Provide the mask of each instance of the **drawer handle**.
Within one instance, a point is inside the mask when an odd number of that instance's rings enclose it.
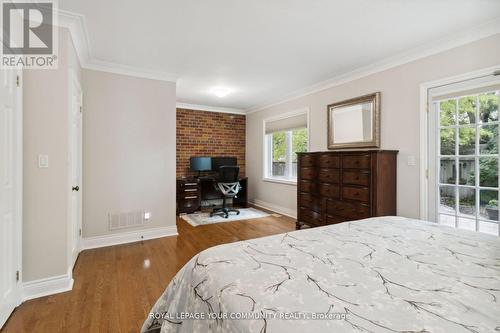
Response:
[[[185,192],[194,192],[198,191],[198,189],[185,189]]]
[[[185,199],[195,199],[198,197],[196,196],[186,196]]]
[[[183,185],[188,186],[195,186],[198,184],[196,183],[186,183]]]

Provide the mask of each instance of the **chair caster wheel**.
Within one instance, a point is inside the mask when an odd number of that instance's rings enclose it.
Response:
[[[238,215],[241,213],[238,211],[237,214]]]

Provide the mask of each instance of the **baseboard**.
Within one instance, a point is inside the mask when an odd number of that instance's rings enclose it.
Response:
[[[84,238],[82,240],[82,250],[98,248],[135,242],[146,240],[159,238],[169,236],[173,236],[178,235],[177,228],[174,224],[173,226],[152,228],[118,233],[107,235]]]
[[[55,294],[72,290],[73,284],[73,279],[70,275],[67,274],[63,275],[57,276],[31,281],[23,283],[22,298],[22,302],[32,299]]]
[[[261,200],[255,199],[250,202],[255,206],[260,207],[287,216],[295,219],[297,218],[297,214],[294,210],[266,202]]]

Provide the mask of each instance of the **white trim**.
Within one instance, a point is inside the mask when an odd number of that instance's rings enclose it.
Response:
[[[86,22],[85,16],[80,14],[75,13],[59,9],[58,11],[59,15],[58,20],[59,26],[64,27],[68,29],[77,53],[80,63],[82,67],[86,65],[90,62],[92,57],[91,54],[90,41],[88,32]]]
[[[170,236],[178,235],[176,225],[172,225],[174,226],[161,227],[139,230],[126,232],[107,235],[83,238],[82,241],[82,249],[84,250],[104,247],[147,240]]]
[[[23,271],[23,220],[23,172],[24,168],[23,149],[23,123],[24,119],[23,98],[23,87],[24,83],[23,70],[19,69],[14,71],[14,75],[19,75],[19,87],[15,87],[16,91],[16,113],[18,117],[16,124],[16,141],[18,145],[17,150],[13,152],[16,156],[15,158],[18,163],[15,167],[16,169],[16,185],[16,218],[14,222],[16,230],[16,239],[13,240],[16,247],[16,256],[14,259],[17,263],[17,269],[19,272],[19,280],[16,289],[18,306],[22,301],[22,288],[21,284]]]
[[[65,274],[66,275],[55,276],[51,277],[27,282],[23,283],[23,295],[22,300],[23,302],[32,299],[55,294],[72,290],[74,280],[71,275]]]
[[[256,112],[287,102],[334,87],[374,74],[405,64],[449,50],[496,34],[500,33],[500,19],[496,18],[485,23],[457,34],[450,35],[444,38],[422,45],[418,47],[363,67],[359,68],[347,73],[336,76],[332,78],[304,88],[265,104],[247,109],[247,115]]]
[[[236,114],[245,115],[246,113],[244,109],[231,108],[212,106],[194,104],[184,103],[178,103],[180,102],[176,103],[176,108],[179,108],[193,110],[211,112],[223,113]]]
[[[500,70],[500,64],[498,65],[475,71],[469,72],[454,76],[420,84],[420,106],[419,110],[420,126],[420,132],[419,130],[420,139],[420,205],[419,209],[420,219],[427,220],[428,218],[428,180],[426,176],[426,172],[428,168],[428,117],[428,113],[427,111],[429,99],[429,90],[435,88],[468,80],[479,78],[488,75],[490,75]]]
[[[86,69],[99,71],[116,74],[149,79],[171,82],[175,83],[177,81],[178,75],[175,74],[149,70],[144,69],[120,64],[108,62],[92,59],[91,61],[84,65],[81,66]]]
[[[296,211],[288,208],[283,207],[263,201],[258,199],[255,199],[251,201],[252,205],[278,213],[295,219],[297,218],[297,214]]]
[[[267,182],[283,184],[295,186],[297,185],[297,181],[285,179],[273,178],[268,177],[264,177],[262,180],[265,182]]]

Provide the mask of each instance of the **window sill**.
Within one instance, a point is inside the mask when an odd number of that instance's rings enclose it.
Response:
[[[296,186],[297,185],[297,181],[295,180],[291,180],[275,178],[263,178],[263,181],[268,182],[277,183],[281,184],[292,185]]]

